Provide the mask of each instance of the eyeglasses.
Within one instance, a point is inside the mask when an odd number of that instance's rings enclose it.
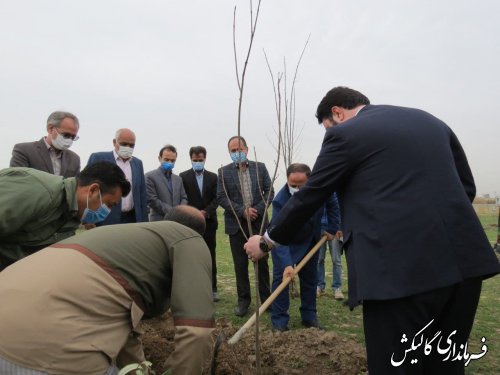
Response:
[[[56,126],[54,128],[58,134],[62,136],[63,138],[68,139],[72,139],[73,141],[77,141],[79,138],[79,136],[71,134],[72,133],[65,133],[67,132],[61,133]]]

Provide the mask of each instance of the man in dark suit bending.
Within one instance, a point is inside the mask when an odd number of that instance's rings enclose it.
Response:
[[[277,218],[272,221],[265,236],[253,236],[245,246],[247,253],[255,262],[276,244],[289,244],[290,238],[335,190],[338,194],[343,218],[344,247],[348,264],[349,302],[352,307],[362,302],[369,375],[388,374],[463,374],[465,361],[455,356],[467,350],[465,345],[472,327],[483,280],[499,272],[500,268],[471,203],[475,195],[475,184],[464,152],[456,136],[447,125],[435,117],[421,110],[383,105],[370,105],[368,98],[359,92],[345,87],[337,87],[329,91],[318,106],[316,118],[327,129],[321,150],[307,184],[290,199]],[[436,347],[442,335],[441,351],[453,343],[457,352],[447,359]]]
[[[190,148],[189,153],[191,160],[192,168],[181,173],[180,174],[189,205],[199,209],[205,218],[206,228],[203,237],[211,253],[212,265],[212,290],[214,302],[219,302],[219,296],[217,290],[216,243],[216,233],[218,226],[217,214],[216,210],[218,205],[217,200],[217,175],[205,169],[205,165],[207,150],[202,146],[195,146]]]

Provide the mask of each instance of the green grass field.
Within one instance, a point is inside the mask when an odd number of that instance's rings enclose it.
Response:
[[[500,276],[486,280],[483,284],[483,289],[473,330],[469,342],[469,353],[481,353],[481,338],[485,336],[488,353],[482,358],[471,362],[466,369],[466,374],[486,374],[495,375],[500,373],[500,316],[499,305]],[[327,329],[349,337],[358,342],[364,344],[364,339],[362,321],[362,308],[359,307],[351,311],[341,302],[334,300],[330,285],[332,279],[331,260],[328,254],[325,264],[328,290],[326,294],[320,297],[317,304],[319,319],[322,325]],[[224,317],[237,326],[243,325],[250,316],[239,318],[233,315],[233,309],[236,304],[236,287],[232,260],[228,238],[224,233],[223,218],[219,211],[219,229],[217,235],[218,288],[221,299],[216,305],[216,318]],[[485,215],[480,218],[488,237],[492,243],[496,241],[497,229],[495,225],[497,221],[497,215]],[[302,328],[299,311],[300,299],[292,299],[290,310],[290,329]],[[269,314],[264,314],[261,320],[261,329],[266,330],[271,329]],[[346,295],[347,287],[345,259],[343,256],[344,269],[343,276],[343,290]],[[253,277],[253,267],[249,266],[249,272]],[[255,295],[252,276],[252,295]],[[270,270],[272,265],[270,260]]]

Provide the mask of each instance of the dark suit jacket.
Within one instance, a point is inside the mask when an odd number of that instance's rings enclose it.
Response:
[[[205,210],[208,216],[206,219],[206,230],[216,230],[218,225],[217,214],[216,210],[218,205],[217,200],[217,176],[215,173],[205,170],[203,174],[203,178],[202,193],[200,193],[195,173],[193,169],[189,169],[179,174],[182,179],[184,188],[187,196],[188,204],[200,210]]]
[[[362,109],[356,117],[327,130],[321,150],[307,184],[291,198],[269,229],[270,238],[286,245],[290,240],[289,233],[295,233],[333,191],[337,192],[341,207],[349,281],[349,297],[351,306],[362,300],[383,300],[403,297],[458,283],[467,278],[492,275],[499,272],[499,265],[471,203],[475,194],[474,181],[463,150],[457,138],[448,126],[428,113],[416,109],[387,106],[370,106]]]
[[[28,167],[54,174],[54,172],[48,149],[46,145],[43,136],[39,141],[22,143],[16,144],[12,151],[12,157],[10,163],[10,167]],[[75,177],[80,171],[80,158],[77,154],[70,150],[63,150],[61,158],[61,174],[64,178]]]
[[[146,187],[148,206],[150,209],[150,221],[157,221],[162,220],[167,212],[174,206],[187,204],[187,197],[183,185],[182,180],[179,176],[172,173],[171,177],[173,190],[171,194],[167,186],[167,179],[165,173],[161,167],[157,169],[146,173]]]
[[[237,221],[231,208],[231,204],[245,229],[247,225],[243,218],[244,206],[240,183],[238,173],[239,170],[233,162],[219,169],[218,174],[217,197],[218,204],[225,209],[224,215],[225,221],[225,233],[231,235],[236,234],[240,229]],[[259,216],[253,223],[255,228],[260,229],[263,218],[267,226],[268,216],[264,211],[266,202],[264,201],[269,198],[270,204],[274,196],[274,192],[269,174],[265,165],[260,162],[249,161],[248,168],[252,185],[252,194],[253,200],[251,207],[257,209]],[[229,199],[224,191],[224,186],[227,192]],[[224,178],[224,185],[222,178]]]
[[[132,175],[132,189],[131,193],[133,198],[136,222],[148,222],[147,202],[145,180],[142,161],[135,157],[130,160]],[[100,161],[106,161],[117,164],[112,150],[108,152],[99,152],[91,154],[88,161],[87,165]],[[111,212],[103,222],[97,225],[101,225],[120,224],[121,208],[121,200],[120,203],[112,208]]]

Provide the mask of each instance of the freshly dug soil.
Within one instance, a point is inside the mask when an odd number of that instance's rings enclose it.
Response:
[[[260,332],[261,356],[261,369],[263,375],[306,374],[322,375],[340,374],[350,375],[367,374],[365,349],[359,344],[348,338],[340,336],[334,332],[328,332],[310,328],[300,329],[284,332],[273,332],[268,330]],[[214,338],[223,333],[225,339],[217,352],[215,373],[221,375],[246,375],[255,374],[255,338],[254,329],[247,332],[239,342],[234,345],[227,344],[227,340],[236,332],[239,327],[234,327],[224,319],[218,319],[217,328],[214,334]],[[149,320],[143,323],[144,334],[143,341],[146,357],[152,363],[157,375],[161,375],[165,371],[164,362],[173,349],[174,326],[171,318],[166,315],[161,318]],[[210,363],[206,363],[204,374],[211,374]]]

